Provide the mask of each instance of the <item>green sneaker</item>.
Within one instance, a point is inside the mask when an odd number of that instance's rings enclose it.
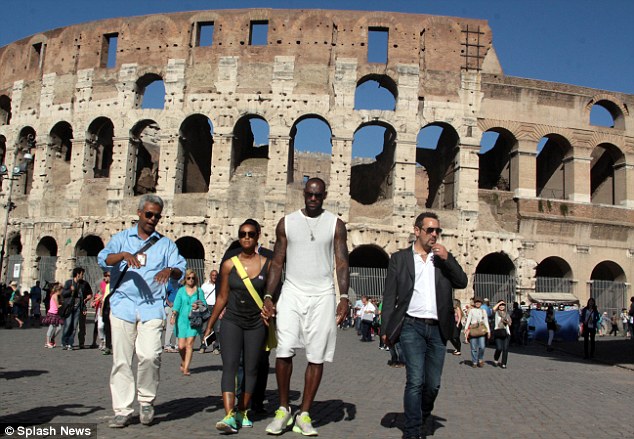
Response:
[[[305,436],[318,436],[318,432],[314,429],[312,425],[312,421],[308,413],[309,412],[302,412],[297,414],[295,418],[295,424],[293,427],[293,432],[300,433]]]
[[[275,417],[273,421],[270,422],[266,429],[267,434],[279,435],[283,433],[286,428],[292,424],[292,415],[289,409],[283,408],[285,407],[280,407],[275,413]]]
[[[236,420],[240,427],[243,428],[251,428],[254,426],[253,425],[252,421],[248,418],[247,414],[248,410],[244,410],[246,411],[238,411],[236,415]]]
[[[238,432],[236,420],[233,411],[227,415],[220,421],[216,423],[216,429],[225,433],[236,433]]]

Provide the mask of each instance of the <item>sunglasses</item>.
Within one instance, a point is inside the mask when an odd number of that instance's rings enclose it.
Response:
[[[250,238],[255,238],[258,236],[256,231],[239,231],[238,235],[240,239],[241,238],[244,238],[248,236]]]
[[[189,276],[185,278],[188,280],[194,280],[196,279],[195,276]]]
[[[145,211],[144,213],[144,217],[147,219],[157,218],[157,221],[161,219],[162,217],[163,216],[159,213],[155,213],[150,211]]]
[[[420,231],[421,230],[423,231],[427,234],[432,234],[434,231],[438,235],[442,234],[443,229],[441,228],[436,228],[430,227],[426,228],[418,227]]]
[[[317,199],[323,199],[324,197],[324,193],[321,192],[315,193],[304,191],[304,196],[309,199],[314,197]]]

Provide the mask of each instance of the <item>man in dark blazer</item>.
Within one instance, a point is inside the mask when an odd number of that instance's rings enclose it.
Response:
[[[451,253],[442,245],[437,242],[442,230],[436,213],[424,212],[417,217],[414,226],[415,241],[412,246],[394,253],[390,261],[383,294],[383,323],[386,330],[383,336],[385,344],[392,345],[399,341],[406,365],[406,382],[404,394],[405,438],[420,438],[422,428],[431,414],[439,390],[446,351],[446,340],[452,336],[455,323],[453,305],[453,288],[466,288],[468,281],[467,276]]]

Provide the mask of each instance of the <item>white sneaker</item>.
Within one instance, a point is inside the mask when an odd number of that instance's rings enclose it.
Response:
[[[300,433],[305,436],[318,436],[318,432],[313,428],[311,419],[308,412],[301,412],[296,415],[295,420],[295,424],[293,428],[293,432]]]
[[[287,427],[291,425],[293,420],[290,410],[283,407],[280,407],[275,413],[275,417],[273,421],[270,422],[265,431],[269,434],[278,435],[282,434]]]

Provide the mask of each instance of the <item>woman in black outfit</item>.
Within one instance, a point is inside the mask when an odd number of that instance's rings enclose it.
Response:
[[[454,316],[455,324],[452,338],[450,340],[451,344],[455,347],[453,355],[461,355],[461,345],[460,336],[463,327],[462,323],[463,315],[461,308],[461,304],[458,299],[454,299]]]
[[[261,317],[261,311],[240,275],[233,258],[227,260],[222,264],[220,274],[221,278],[220,287],[208,328],[212,328],[222,312],[226,308],[222,321],[221,339],[223,370],[221,384],[223,403],[226,414],[224,418],[215,425],[217,429],[226,433],[236,433],[238,428],[253,427],[247,416],[250,401],[256,382],[258,363],[265,341],[266,329]],[[242,250],[237,257],[258,295],[263,299],[269,267],[269,259],[257,253],[260,230],[259,224],[252,220],[247,220],[239,228],[239,242]],[[234,409],[235,399],[235,379],[242,354],[244,362],[244,389],[238,402],[237,413]],[[210,333],[210,329],[206,330],[205,337]]]

